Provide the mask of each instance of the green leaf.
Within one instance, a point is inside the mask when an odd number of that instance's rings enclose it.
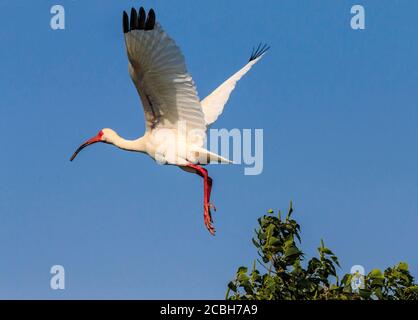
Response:
[[[333,255],[333,253],[330,249],[326,248],[322,248],[322,252],[326,254]]]
[[[409,287],[409,291],[410,290],[413,292],[418,294],[418,286],[416,285]]]
[[[378,299],[382,299],[383,297],[382,291],[381,288],[378,288],[374,290],[374,293]]]
[[[235,284],[231,281],[231,282],[228,283],[228,288],[234,292],[238,291],[237,290],[237,288]]]
[[[271,236],[275,233],[276,229],[276,226],[274,224],[270,224],[266,227],[266,231],[265,232],[270,236]]]
[[[294,239],[292,235],[289,235],[287,239],[285,240],[284,245],[285,247],[289,247],[294,245]]]
[[[237,276],[237,280],[242,284],[240,285],[246,285],[249,280],[249,278],[247,274],[245,273],[241,273]]]
[[[240,274],[244,273],[245,275],[248,271],[248,268],[243,266],[242,266],[240,268],[239,266],[237,273]]]
[[[398,269],[402,270],[403,271],[407,271],[409,270],[408,265],[406,262],[400,262],[398,265]]]
[[[253,237],[252,241],[254,245],[256,248],[260,248],[260,245]]]
[[[371,295],[372,292],[370,290],[364,289],[359,289],[359,293],[361,297],[365,299],[369,299]]]
[[[383,276],[381,270],[376,268],[377,269],[374,269],[370,272],[368,276],[371,278],[382,278]]]
[[[277,246],[281,245],[281,241],[277,238],[272,236],[272,237],[269,238],[269,245],[272,246]]]
[[[300,250],[295,246],[292,246],[288,248],[285,251],[285,257],[289,257],[291,256],[300,254]]]
[[[340,265],[338,259],[334,254],[332,257],[331,255],[331,258],[335,264],[339,267],[340,267]]]
[[[291,200],[290,203],[288,212],[287,217],[288,218],[290,218],[292,213],[293,213],[293,204]]]

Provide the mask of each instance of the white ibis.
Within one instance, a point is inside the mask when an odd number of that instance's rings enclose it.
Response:
[[[83,143],[75,152],[71,158],[72,162],[83,148],[98,142],[110,144],[124,150],[138,152],[147,154],[157,162],[177,166],[186,171],[194,173],[202,177],[204,181],[204,224],[213,236],[215,231],[211,214],[211,209],[216,210],[210,201],[212,181],[207,172],[202,166],[213,161],[224,163],[232,162],[204,148],[205,136],[208,127],[218,118],[238,80],[262,57],[269,48],[259,45],[253,52],[247,64],[240,70],[228,79],[206,98],[200,101],[191,75],[187,72],[185,60],[179,48],[156,21],[154,9],[150,9],[147,15],[142,6],[138,12],[132,7],[130,18],[127,13],[123,11],[123,29],[127,54],[129,62],[128,67],[130,76],[137,90],[144,109],[146,126],[145,135],[135,140],[126,140],[119,136],[114,130],[105,128],[99,131],[97,135]],[[170,152],[171,141],[177,141],[176,153]]]

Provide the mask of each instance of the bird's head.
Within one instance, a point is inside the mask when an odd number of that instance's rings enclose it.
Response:
[[[69,161],[73,161],[81,150],[89,146],[98,142],[108,143],[109,144],[113,144],[115,137],[117,137],[117,133],[113,130],[111,129],[105,128],[101,130],[100,130],[98,134],[95,136],[91,138],[86,141],[81,145],[78,148],[74,153]]]

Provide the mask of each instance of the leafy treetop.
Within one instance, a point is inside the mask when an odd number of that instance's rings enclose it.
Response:
[[[233,300],[247,299],[264,300],[316,300],[333,299],[346,300],[350,299],[377,300],[401,300],[418,299],[418,287],[408,269],[407,263],[402,262],[395,266],[387,268],[383,272],[378,269],[374,269],[363,278],[361,286],[357,289],[351,285],[357,279],[362,279],[358,274],[346,274],[340,279],[337,274],[337,270],[340,266],[338,258],[321,240],[318,249],[318,256],[306,261],[305,256],[297,244],[301,242],[300,235],[300,225],[292,218],[293,208],[291,202],[287,215],[283,219],[280,210],[276,216],[272,210],[258,219],[258,228],[252,241],[258,252],[259,258],[255,260],[250,272],[247,267],[239,267],[234,280],[229,283],[226,298]],[[258,271],[257,267],[263,267],[263,272]]]

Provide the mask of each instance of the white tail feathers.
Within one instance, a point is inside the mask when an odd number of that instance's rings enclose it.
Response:
[[[193,147],[193,151],[198,153],[199,155],[199,162],[203,164],[209,164],[210,162],[214,162],[228,164],[233,164],[233,161],[230,160],[210,151],[200,147]]]

